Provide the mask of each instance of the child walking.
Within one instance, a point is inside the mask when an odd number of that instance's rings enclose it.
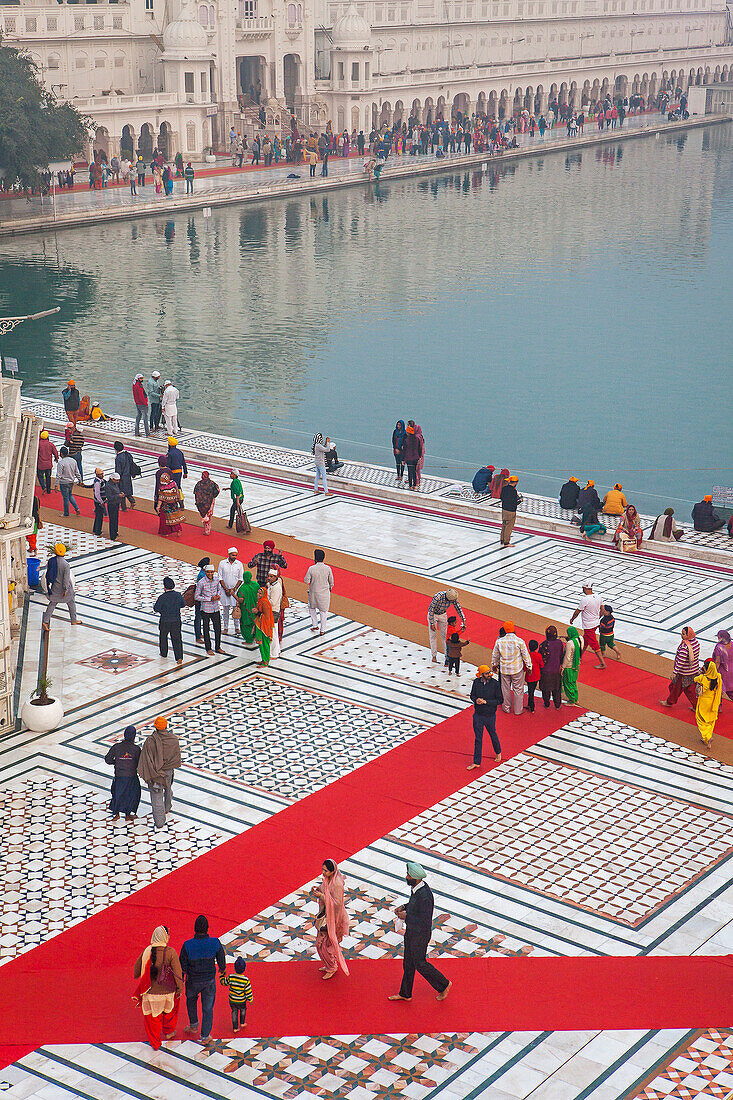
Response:
[[[528,704],[527,709],[534,714],[535,708],[534,695],[540,680],[541,673],[544,666],[544,660],[539,651],[539,644],[535,639],[531,639],[528,645],[528,649],[532,664],[531,672],[527,674],[526,679],[528,694]]]
[[[448,673],[454,670],[458,676],[460,673],[460,662],[462,649],[470,643],[468,639],[461,641],[458,632],[454,631],[449,637],[446,647],[448,669]]]
[[[601,605],[601,615],[599,629],[600,654],[602,656],[607,648],[613,651],[614,655],[617,660],[621,659],[620,654],[615,645],[614,633],[615,629],[615,619],[613,613],[613,608],[609,605]]]
[[[240,1024],[245,1027],[247,1007],[253,1000],[252,990],[250,981],[245,975],[246,963],[243,958],[237,956],[234,966],[235,971],[232,975],[224,973],[220,975],[220,984],[229,986],[229,1001],[232,1017],[232,1028],[236,1034],[239,1030]]]
[[[456,615],[448,616],[447,622],[446,637],[446,642],[450,641],[452,634],[460,631],[461,627],[458,626],[458,619]],[[446,668],[448,668],[449,662],[448,647],[446,643],[444,664]]]

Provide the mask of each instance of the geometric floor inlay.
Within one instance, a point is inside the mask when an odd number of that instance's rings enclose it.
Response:
[[[633,927],[733,852],[733,817],[725,814],[562,764],[526,752],[400,827],[392,834],[401,842],[427,851],[434,850],[447,859]]]
[[[674,1060],[642,1089],[632,1094],[640,1100],[689,1100],[693,1097],[712,1097],[723,1100],[731,1096],[733,1088],[733,1030],[721,1028],[702,1031],[676,1053]]]
[[[316,790],[414,736],[424,727],[403,718],[259,676],[254,676],[171,716],[172,729],[179,738],[185,767],[212,773],[231,781],[276,794],[286,800],[295,800]]]
[[[113,649],[76,662],[76,664],[92,667],[104,671],[115,674],[126,672],[144,663],[148,663],[152,659]]]

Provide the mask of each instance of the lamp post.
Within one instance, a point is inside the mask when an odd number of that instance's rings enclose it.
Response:
[[[582,33],[579,35],[580,47],[580,58],[583,59],[583,41],[594,37],[594,33]]]
[[[7,335],[18,325],[26,321],[35,320],[50,316],[60,312],[60,306],[55,308],[29,315],[14,317],[0,317],[0,337]],[[2,377],[2,373],[4,358],[0,350],[0,380]],[[2,397],[2,388],[0,385],[0,412],[3,408]]]
[[[520,37],[518,38],[512,38],[510,41],[511,46],[510,65],[511,67],[513,65],[514,49],[514,45],[525,42],[525,37]]]

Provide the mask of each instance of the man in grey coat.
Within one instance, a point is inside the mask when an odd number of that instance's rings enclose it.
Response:
[[[68,607],[72,625],[79,625],[81,621],[77,617],[74,591],[69,564],[66,560],[66,546],[62,543],[57,543],[54,548],[54,553],[56,565],[55,577],[49,591],[49,603],[43,614],[42,621],[43,629],[48,631],[51,618],[59,602],[66,602]]]
[[[159,371],[154,370],[147,384],[147,391],[150,402],[150,431],[154,432],[159,429],[162,415],[162,392],[163,388]]]

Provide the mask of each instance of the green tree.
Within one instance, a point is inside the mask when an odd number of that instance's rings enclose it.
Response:
[[[23,186],[30,186],[36,181],[40,172],[46,170],[51,161],[71,159],[84,151],[91,123],[70,104],[58,103],[53,93],[45,89],[39,78],[37,67],[30,58],[18,50],[0,43],[0,173],[9,183],[18,178]]]

